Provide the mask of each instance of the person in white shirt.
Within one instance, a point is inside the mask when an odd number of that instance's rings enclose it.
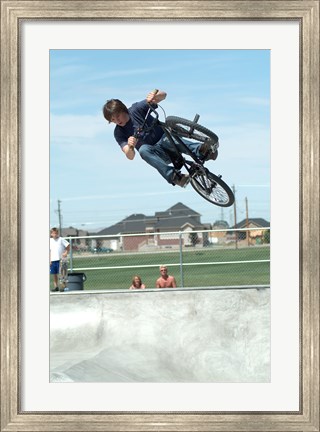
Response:
[[[70,249],[70,245],[68,241],[63,238],[59,236],[59,230],[56,228],[52,228],[50,231],[50,272],[53,276],[53,284],[54,286],[53,291],[59,291],[58,282],[58,278],[60,262],[61,258],[66,258],[68,253]]]

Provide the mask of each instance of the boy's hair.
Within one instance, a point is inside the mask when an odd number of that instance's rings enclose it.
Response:
[[[114,114],[118,114],[122,112],[128,113],[128,110],[126,106],[118,99],[111,99],[107,101],[103,107],[103,114],[106,120],[110,123],[111,119]]]
[[[58,233],[59,232],[58,228],[54,227],[50,230],[51,234],[53,232],[57,232]]]

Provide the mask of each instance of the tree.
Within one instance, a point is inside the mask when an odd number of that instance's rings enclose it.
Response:
[[[270,230],[265,230],[263,236],[263,243],[268,244],[270,244]]]
[[[199,243],[199,239],[198,234],[197,232],[191,232],[189,235],[190,243],[191,241],[192,246],[196,246],[197,243]]]

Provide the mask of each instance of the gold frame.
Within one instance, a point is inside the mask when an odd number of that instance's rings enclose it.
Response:
[[[272,1],[266,0],[205,0],[193,1],[175,0],[143,1],[121,0],[62,1],[50,0],[1,0],[1,238],[1,431],[215,431],[319,431],[319,253],[320,249],[319,236],[319,36],[319,0]],[[301,367],[300,386],[300,407],[298,412],[180,412],[176,413],[162,412],[118,412],[89,413],[22,412],[20,408],[19,346],[20,298],[20,188],[19,102],[19,22],[25,19],[35,20],[56,19],[162,20],[206,20],[210,19],[231,20],[298,20],[300,24],[300,128],[301,132],[300,187],[300,338]]]

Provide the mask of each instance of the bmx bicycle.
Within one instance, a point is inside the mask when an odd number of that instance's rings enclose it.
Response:
[[[166,117],[164,110],[158,103],[158,106],[163,110],[165,117],[165,121],[160,121],[158,113],[149,102],[149,109],[142,125],[137,130],[134,135],[138,140],[142,133],[148,132],[157,125],[162,128],[166,136],[172,145],[169,155],[174,167],[179,171],[184,167],[188,173],[190,178],[190,182],[194,190],[209,202],[218,206],[228,207],[234,204],[234,194],[228,185],[222,180],[221,175],[216,175],[211,172],[204,166],[205,160],[202,160],[192,153],[184,143],[183,138],[190,140],[194,140],[200,143],[209,142],[213,153],[218,148],[219,144],[218,136],[213,132],[197,123],[200,117],[198,113],[192,121],[183,118],[172,116]],[[177,147],[176,141],[184,148],[187,155],[191,160],[181,153]],[[149,126],[146,121],[150,114],[153,119]]]
[[[62,257],[60,261],[59,268],[59,273],[58,277],[59,281],[59,291],[64,291],[67,285],[68,281],[68,258],[66,257]]]

